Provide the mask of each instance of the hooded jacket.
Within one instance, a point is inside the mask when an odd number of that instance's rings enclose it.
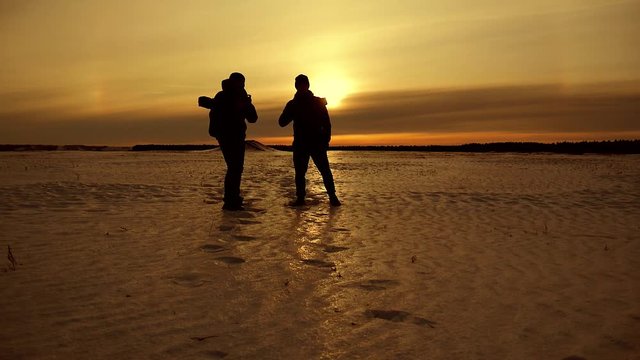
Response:
[[[251,123],[257,122],[257,112],[249,97],[244,90],[236,93],[230,90],[224,90],[217,93],[212,102],[213,105],[209,114],[211,126],[210,127],[210,134],[218,139],[231,139],[244,140],[246,133],[247,125],[246,127],[245,119]]]
[[[287,103],[279,119],[279,126],[284,127],[293,121],[294,139],[293,143],[294,147],[303,146],[328,146],[331,139],[331,127],[330,118],[326,107],[327,99],[314,96],[312,92],[308,90],[296,92],[294,98]]]

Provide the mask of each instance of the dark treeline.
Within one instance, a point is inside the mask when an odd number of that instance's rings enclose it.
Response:
[[[130,149],[127,147],[98,146],[86,145],[47,145],[25,144],[0,144],[0,151],[125,151]]]
[[[164,144],[166,145],[158,144],[147,144],[143,145],[136,145],[131,148],[131,151],[184,151],[207,150],[214,149],[219,146],[203,144],[199,145],[178,145]]]
[[[55,145],[38,145],[16,144],[0,144],[0,151],[55,151],[59,150],[59,146]]]
[[[481,144],[475,143],[460,145],[436,145],[414,146],[409,145],[389,146],[331,146],[329,150],[360,151],[410,151],[433,152],[501,152],[532,153],[541,152],[576,154],[592,153],[609,154],[640,154],[640,140],[616,140],[614,141],[596,141],[574,142],[543,143],[527,142],[512,142],[490,143]],[[291,151],[291,145],[272,145],[270,147],[280,150]]]

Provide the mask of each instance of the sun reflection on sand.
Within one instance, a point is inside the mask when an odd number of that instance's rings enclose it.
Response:
[[[332,243],[335,235],[334,230],[335,222],[340,209],[330,208],[327,201],[326,208],[323,203],[324,197],[320,200],[311,198],[313,199],[308,200],[309,206],[302,207],[294,209],[295,213],[292,226],[293,232],[292,246],[295,250],[296,257],[290,264],[291,271],[302,272],[313,268],[336,271],[335,263],[332,260],[327,249],[332,249]]]
[[[325,223],[321,217],[315,212],[305,211],[305,209],[296,209],[296,219],[295,236],[294,240],[298,256],[303,260],[313,259],[318,257],[320,250],[319,246],[313,246],[312,244],[316,245],[322,242],[322,239],[328,231],[327,227],[328,223]]]
[[[314,343],[322,349],[322,358],[334,358],[346,352],[339,347],[343,338],[354,329],[350,322],[345,322],[345,316],[352,319],[353,315],[349,307],[359,301],[353,298],[353,291],[336,291],[337,286],[341,288],[344,283],[342,272],[349,268],[353,259],[349,256],[339,256],[338,252],[349,248],[337,246],[345,244],[342,240],[349,237],[349,232],[344,226],[342,209],[323,206],[324,197],[320,196],[320,204],[315,204],[316,200],[312,200],[313,204],[310,208],[304,208],[296,209],[294,235],[295,248],[299,260],[290,269],[295,272],[303,279],[316,278],[316,281],[306,281],[311,287],[306,288],[309,292],[305,302],[308,314],[322,314],[323,321],[317,324],[318,328],[317,335],[314,339]]]

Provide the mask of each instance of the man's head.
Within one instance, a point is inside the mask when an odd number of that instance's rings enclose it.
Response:
[[[231,90],[231,83],[230,85],[231,80],[227,79],[223,79],[221,83],[222,89],[223,91],[227,91]]]
[[[244,89],[245,83],[245,76],[238,72],[234,72],[230,74],[229,79],[233,85],[232,86],[237,89]]]
[[[299,91],[307,90],[311,87],[310,86],[309,80],[307,76],[303,74],[299,74],[295,79],[295,88]]]

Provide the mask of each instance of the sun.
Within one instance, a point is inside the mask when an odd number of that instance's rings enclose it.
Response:
[[[311,80],[311,88],[316,96],[325,97],[328,103],[327,106],[330,108],[334,108],[339,107],[343,99],[347,97],[352,92],[352,87],[349,81],[345,77],[331,76],[321,76]]]

